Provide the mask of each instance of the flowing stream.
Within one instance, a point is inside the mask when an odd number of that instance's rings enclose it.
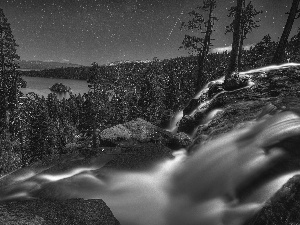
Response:
[[[76,198],[95,199],[103,199],[110,208],[122,225],[241,225],[249,217],[261,207],[263,203],[279,189],[290,178],[300,171],[288,171],[263,178],[265,174],[276,165],[283,163],[281,159],[286,153],[279,149],[272,149],[266,152],[264,147],[285,136],[300,134],[300,117],[292,112],[284,112],[267,119],[254,122],[254,124],[245,128],[233,131],[203,146],[191,156],[187,155],[185,149],[173,153],[173,158],[159,162],[149,170],[139,171],[110,171],[103,173],[101,169],[109,159],[97,158],[84,165],[78,166],[74,165],[56,172],[45,172],[52,166],[25,168],[0,178],[0,201],[15,199],[26,199],[48,197],[58,199]],[[242,76],[249,76],[254,72],[260,72],[300,65],[291,63],[278,66],[266,67],[241,73]],[[183,115],[183,111],[179,111],[170,121],[169,131],[175,132],[178,124]],[[206,85],[194,98],[199,98],[202,94],[208,91],[208,86],[215,82],[223,83],[223,77]],[[199,105],[190,115],[205,108],[214,97]],[[203,120],[208,124],[214,117],[218,111],[214,110]],[[250,82],[246,89],[254,84]]]

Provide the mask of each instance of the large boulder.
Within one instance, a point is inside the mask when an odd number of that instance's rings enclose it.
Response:
[[[197,123],[194,117],[187,115],[186,115],[180,120],[178,128],[178,132],[184,132],[188,134],[192,134],[195,129],[197,125],[196,125]]]
[[[149,142],[149,141],[154,139],[159,138],[158,131],[162,131],[161,129],[147,121],[144,120],[140,118],[135,119],[137,120],[133,120],[126,123],[124,125],[131,133],[131,138],[136,140],[140,142]]]
[[[13,201],[5,202],[0,202],[0,224],[13,225],[22,224],[39,225],[70,224],[79,225],[83,224],[88,225],[120,225],[119,221],[114,216],[110,209],[102,199],[92,199],[88,200],[78,199],[59,200],[47,199],[36,199],[32,200]]]
[[[116,145],[117,144],[121,141],[125,140],[129,140],[132,136],[130,130],[129,130],[123,125],[122,124],[118,124],[118,125],[105,129],[100,133],[100,144],[106,143],[105,144],[105,146],[110,145],[110,146],[114,144]]]
[[[168,143],[170,143],[170,140],[176,138],[173,134],[142,119],[138,117],[138,119],[130,121],[126,123],[117,125],[113,127],[103,130],[100,134],[100,143],[112,143],[116,145],[134,145],[134,143],[147,143],[151,142],[158,143],[168,146]]]
[[[299,214],[300,210],[300,175],[296,175],[289,180],[282,188],[278,190],[276,194],[269,200],[267,202],[262,209],[253,216],[250,220],[245,223],[245,225],[264,225],[268,224],[277,225],[285,225],[300,224],[300,218]]]
[[[171,138],[167,144],[167,145],[169,148],[177,150],[177,149],[186,148],[192,144],[192,138],[185,133],[183,132],[178,132],[180,133],[176,133],[173,138]]]
[[[247,86],[248,82],[248,79],[244,77],[240,77],[239,74],[234,72],[235,73],[232,73],[230,77],[224,80],[226,81],[223,84],[223,89],[230,91],[234,90]]]

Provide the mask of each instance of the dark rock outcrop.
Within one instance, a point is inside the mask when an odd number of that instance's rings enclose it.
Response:
[[[172,110],[165,110],[163,113],[161,118],[159,122],[158,120],[158,123],[157,123],[159,127],[164,128],[162,129],[168,128],[168,127],[170,123],[170,121],[173,115],[171,114],[173,114]]]
[[[120,224],[104,201],[100,199],[94,200],[72,199],[59,201],[50,199],[36,199],[32,200],[13,201],[5,202],[0,202],[0,224],[13,225],[19,224],[42,225],[67,224],[82,225],[80,224],[93,225],[118,225]]]
[[[243,78],[239,76],[239,73],[233,73],[230,78],[226,79],[228,80],[225,79],[225,82],[223,84],[223,88],[228,91],[236,90],[236,89],[244,87],[248,85],[248,80],[247,78]]]
[[[263,207],[258,213],[243,225],[264,225],[268,224],[277,225],[285,225],[300,224],[300,175],[297,175],[293,177],[280,189],[277,192]]]
[[[188,134],[194,133],[193,132],[197,125],[196,124],[195,118],[191,116],[186,115],[180,120],[178,128],[178,132],[184,132]]]
[[[219,93],[223,91],[224,91],[223,85],[218,83],[214,83],[216,84],[212,84],[209,88],[208,93],[208,97],[210,98]]]
[[[178,132],[180,133],[175,134],[173,138],[171,138],[167,144],[168,147],[174,150],[180,149],[183,148],[187,148],[190,144],[191,146],[192,140],[187,134],[183,132]]]
[[[144,120],[140,118],[130,121],[126,123],[117,125],[113,127],[103,130],[100,134],[100,144],[104,143],[106,147],[108,144],[117,146],[118,145],[123,145],[134,146],[134,143],[138,144],[139,143],[159,143],[164,145],[170,148],[170,143],[175,139],[181,138],[178,136],[176,136],[171,133]],[[181,142],[179,139],[177,143],[184,143],[185,141]]]
[[[188,115],[192,113],[197,107],[200,104],[201,100],[202,99],[191,99],[187,106],[183,109],[183,115]]]

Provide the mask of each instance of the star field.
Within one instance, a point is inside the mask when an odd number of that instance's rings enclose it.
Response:
[[[187,14],[202,2],[198,0],[1,0],[0,6],[11,24],[12,31],[19,46],[18,53],[23,60],[34,60],[68,62],[89,65],[94,61],[100,64],[123,60],[144,60],[156,57],[161,59],[187,55],[186,51],[178,49],[186,32],[180,31],[181,21],[187,21]],[[253,31],[245,42],[245,45],[253,44],[261,40],[263,36],[269,33],[276,41],[281,34],[287,18],[285,12],[289,11],[292,1],[272,0],[252,0],[253,4],[258,11],[263,9],[264,13],[259,15],[261,27]],[[229,24],[232,19],[227,17],[228,9],[235,4],[235,1],[224,1],[218,0],[215,15],[220,19],[215,24],[213,47],[219,48],[230,46],[232,41],[232,34],[225,35],[225,26]],[[293,32],[299,27],[300,23],[296,19]]]

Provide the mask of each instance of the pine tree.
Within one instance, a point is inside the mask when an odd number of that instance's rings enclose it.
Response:
[[[247,59],[249,67],[255,68],[260,67],[262,67],[270,64],[271,63],[272,57],[276,49],[276,45],[277,45],[275,41],[272,41],[271,36],[268,34],[263,37],[261,41],[256,44],[250,51],[249,58]]]
[[[285,52],[288,42],[288,38],[290,34],[295,18],[296,19],[300,17],[300,9],[298,9],[298,7],[300,0],[293,0],[291,8],[289,14],[288,12],[289,15],[285,25],[284,30],[282,34],[278,45],[275,53],[272,60],[272,63],[277,64],[283,63],[285,58]]]
[[[245,0],[243,2],[242,14],[241,21],[241,35],[239,48],[238,63],[238,67],[240,70],[241,66],[242,52],[244,41],[247,37],[248,34],[252,32],[252,30],[259,27],[258,22],[260,21],[253,19],[258,15],[260,14],[264,11],[257,11],[254,7],[251,1],[245,6]],[[228,17],[235,17],[236,12],[237,10],[237,6],[234,6],[229,9],[229,13]],[[225,34],[229,33],[234,31],[234,21],[228,26],[226,26],[226,29]]]
[[[241,28],[242,28],[241,22],[242,24],[242,18],[243,6],[244,0],[237,0],[237,3],[235,17],[234,21],[233,40],[232,47],[229,64],[225,78],[224,84],[224,88],[229,90],[233,88],[238,85],[232,83],[238,83],[234,81],[238,79],[235,78],[235,74],[237,74],[238,70],[239,53],[241,41],[242,32]]]
[[[204,70],[204,64],[207,58],[207,55],[211,46],[212,46],[211,41],[211,37],[213,30],[214,23],[217,19],[213,14],[213,12],[216,7],[216,0],[204,0],[203,5],[195,8],[202,11],[208,12],[208,18],[205,22],[204,16],[200,13],[194,10],[188,14],[193,18],[186,23],[184,21],[181,26],[181,29],[185,28],[185,29],[193,31],[194,30],[198,30],[202,32],[200,33],[205,33],[204,38],[195,36],[185,35],[181,48],[184,48],[190,50],[190,52],[196,52],[198,55],[198,72],[197,79],[194,85],[197,93],[207,81],[208,77],[205,77]],[[204,26],[206,31],[202,31]]]
[[[17,62],[15,61],[21,58],[17,55],[16,50],[17,45],[11,30],[10,25],[7,19],[4,14],[3,9],[0,8],[0,128],[3,128],[7,127],[7,121],[8,119],[7,114],[9,109],[13,109],[17,101],[17,83],[19,79],[19,75],[16,70],[17,66]]]
[[[287,50],[288,56],[287,60],[293,62],[300,62],[300,28],[298,28],[298,30],[297,34],[292,37],[288,45]]]
[[[92,135],[92,147],[95,149],[98,145],[97,131],[104,123],[105,118],[104,113],[106,107],[106,103],[108,99],[107,91],[112,89],[112,83],[111,79],[112,79],[109,75],[105,73],[104,69],[94,62],[91,67],[89,72],[89,77],[87,81],[89,84],[90,91],[86,100],[87,108],[88,111],[86,115],[89,115],[86,120],[88,127],[88,133]]]

